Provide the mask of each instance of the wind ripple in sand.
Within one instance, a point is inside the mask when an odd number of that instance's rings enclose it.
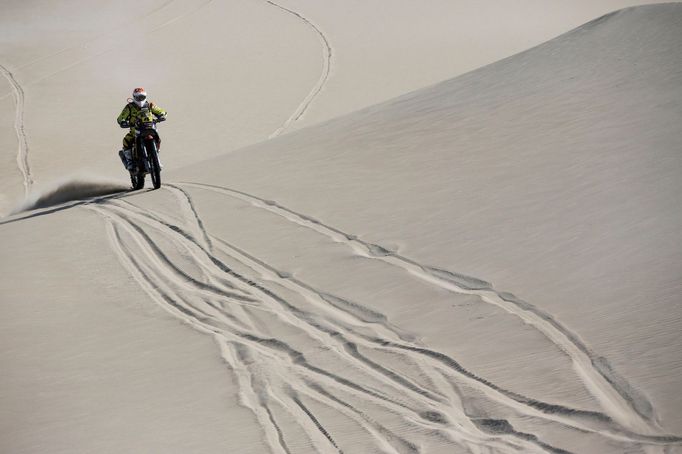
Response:
[[[24,211],[49,207],[71,201],[80,200],[127,191],[130,189],[129,185],[123,184],[115,180],[100,179],[81,177],[72,177],[64,179],[52,184],[41,190],[33,190],[20,205],[13,210],[11,214],[15,214]]]

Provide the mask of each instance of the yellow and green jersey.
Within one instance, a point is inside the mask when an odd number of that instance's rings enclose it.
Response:
[[[130,101],[123,109],[116,121],[120,124],[124,121],[128,121],[131,126],[131,129],[135,129],[132,127],[139,121],[146,122],[150,122],[156,118],[163,117],[168,113],[153,103],[145,103],[144,107],[140,107],[136,104]]]

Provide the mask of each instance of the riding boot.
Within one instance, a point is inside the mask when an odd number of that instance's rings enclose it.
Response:
[[[128,171],[133,171],[134,169],[134,163],[132,157],[132,150],[130,149],[123,149],[119,151],[119,155],[123,164]]]

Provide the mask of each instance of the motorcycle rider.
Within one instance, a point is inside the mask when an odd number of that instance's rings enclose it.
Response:
[[[123,109],[117,119],[118,124],[122,128],[131,128],[123,139],[123,149],[119,150],[119,155],[124,165],[128,171],[132,171],[136,168],[132,153],[132,150],[135,139],[135,126],[138,121],[150,121],[155,118],[157,122],[166,121],[167,112],[156,105],[152,102],[148,102],[146,92],[142,86],[134,89],[131,100],[129,97],[127,105]]]

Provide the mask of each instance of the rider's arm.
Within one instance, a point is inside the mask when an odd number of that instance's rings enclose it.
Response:
[[[122,127],[129,127],[130,113],[129,107],[130,106],[126,105],[120,114],[117,119],[117,123]]]
[[[159,107],[155,104],[151,104],[151,110],[154,115],[158,118],[164,118],[167,116],[167,112]]]

